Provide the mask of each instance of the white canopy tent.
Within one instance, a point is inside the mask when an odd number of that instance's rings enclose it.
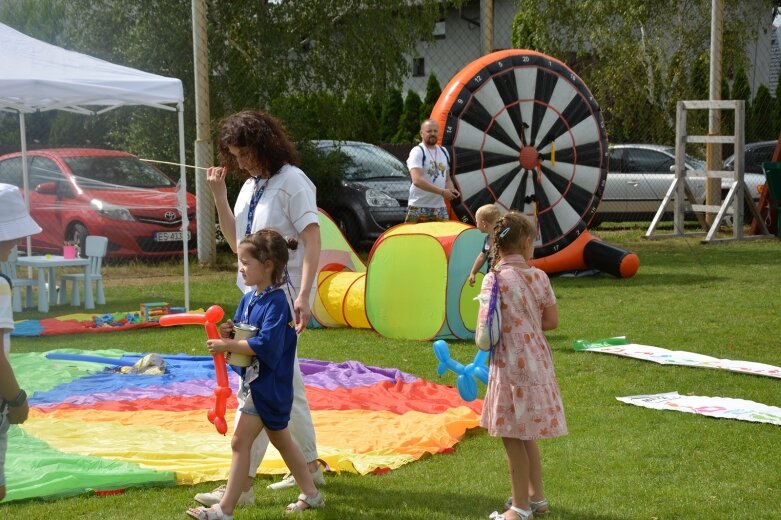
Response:
[[[183,104],[183,87],[179,79],[160,76],[107,62],[90,56],[67,50],[32,38],[0,23],[0,110],[19,114],[25,199],[29,205],[25,113],[53,110],[62,110],[88,115],[97,115],[121,106],[140,105],[178,112],[180,177],[178,195],[182,224],[184,271],[184,304],[189,310],[188,218],[186,192]]]

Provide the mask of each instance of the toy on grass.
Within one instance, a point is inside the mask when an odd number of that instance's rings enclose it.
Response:
[[[213,355],[217,387],[214,391],[215,399],[215,405],[207,414],[209,421],[214,424],[218,432],[224,435],[227,431],[227,424],[225,420],[226,404],[231,392],[228,382],[227,369],[224,354],[220,352]],[[160,316],[159,320],[160,326],[202,324],[209,339],[220,339],[216,324],[224,317],[224,311],[220,306],[214,305],[207,309],[205,313],[189,313],[171,314]]]
[[[456,385],[460,395],[464,401],[474,401],[477,397],[477,380],[481,381],[486,386],[488,382],[488,371],[485,364],[489,357],[490,351],[478,350],[472,363],[465,366],[454,360],[450,357],[450,353],[448,345],[444,340],[438,340],[433,343],[433,348],[435,355],[440,362],[437,368],[437,372],[440,377],[450,370],[458,375]]]
[[[91,321],[86,325],[91,328],[114,327],[124,326],[130,324],[135,324],[139,323],[141,319],[139,313],[129,313],[117,312],[115,313],[109,313],[102,315],[94,315]]]
[[[170,306],[168,302],[150,302],[140,304],[140,313],[143,317],[144,321],[158,321],[162,316],[170,314]]]

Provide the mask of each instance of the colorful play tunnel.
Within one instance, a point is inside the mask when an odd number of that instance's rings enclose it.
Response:
[[[472,263],[482,246],[484,235],[473,227],[456,221],[399,225],[379,237],[371,253],[366,280],[366,313],[373,328],[382,335],[394,338],[432,339],[437,338],[457,338],[464,339],[473,337],[478,306],[474,299],[479,293],[479,284],[471,288],[467,282]]]
[[[471,288],[467,282],[471,265],[483,242],[483,235],[473,227],[456,221],[420,224],[403,224],[390,229],[379,238],[371,252],[367,268],[359,259],[333,221],[327,214],[321,212],[321,231],[323,247],[313,312],[315,319],[322,327],[372,328],[386,337],[427,340],[437,338],[451,338],[468,339],[473,337],[477,310],[475,298],[479,292],[479,283]]]

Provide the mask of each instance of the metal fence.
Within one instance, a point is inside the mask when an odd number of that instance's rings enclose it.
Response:
[[[426,1],[348,11],[349,4],[312,2],[293,18],[287,2],[238,2],[230,14],[222,4],[201,2],[208,55],[208,131],[212,145],[220,118],[247,106],[266,110],[284,120],[299,149],[303,169],[317,183],[320,202],[356,247],[367,248],[383,230],[404,220],[410,183],[405,164],[409,152],[419,141],[418,128],[425,117],[438,119],[460,197],[451,204],[451,216],[472,224],[477,207],[490,202],[536,215],[549,234],[566,237],[572,229],[603,228],[632,222],[649,225],[673,179],[675,160],[675,105],[682,99],[709,99],[710,57],[715,40],[722,49],[718,98],[746,100],[745,181],[752,198],[758,202],[765,177],[760,165],[771,158],[781,127],[781,102],[778,98],[779,36],[773,1],[689,1],[687,15],[678,19],[680,4],[651,9],[646,2],[626,2],[640,14],[601,12],[597,1],[590,12],[579,12],[578,2],[472,1]],[[38,251],[53,251],[88,234],[105,234],[110,240],[108,256],[156,256],[176,253],[181,215],[170,201],[179,169],[163,163],[178,163],[171,121],[145,110],[120,109],[85,121],[78,116],[49,113],[32,115],[27,131],[32,150],[66,146],[112,148],[157,161],[147,169],[129,159],[90,158],[91,152],[31,153],[32,211],[52,235],[33,244]],[[138,12],[139,2],[115,2],[112,11],[76,19],[86,2],[67,3],[63,14],[70,22],[51,32],[7,1],[0,5],[0,22],[50,37],[50,42],[122,64],[180,78],[184,83],[188,164],[197,164],[190,144],[196,140],[196,95],[204,89],[196,83],[191,45],[193,30],[189,0],[166,3],[142,2],[152,15],[122,26]],[[731,169],[733,146],[725,143],[709,159],[705,145],[688,146],[685,163],[697,202],[705,202],[708,181],[695,172]],[[14,152],[19,129],[14,114],[0,114],[1,151]],[[0,182],[19,183],[20,159],[0,157]],[[383,32],[396,35],[412,20],[423,25],[403,32],[411,43],[394,50]],[[258,35],[264,27],[284,38],[292,30],[295,38],[274,47]],[[210,221],[188,230],[193,247],[215,228]],[[690,118],[691,133],[709,133],[709,121],[707,115]],[[712,7],[723,9],[716,40],[711,39]],[[339,172],[319,156],[336,151],[343,155]],[[736,134],[727,114],[717,130],[723,136]],[[192,199],[191,220],[211,220],[212,209],[197,213]],[[188,190],[194,191],[200,170],[188,168]],[[716,195],[725,195],[732,181],[725,179]],[[357,29],[378,18],[370,34]],[[693,210],[686,212],[689,223],[698,226]],[[155,176],[157,167],[175,181]],[[663,214],[662,222],[672,221],[672,212]]]

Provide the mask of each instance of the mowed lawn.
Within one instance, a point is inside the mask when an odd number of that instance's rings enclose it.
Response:
[[[676,391],[682,394],[741,398],[781,407],[781,380],[714,370],[664,366],[608,355],[573,352],[572,341],[624,335],[633,342],[725,358],[781,365],[781,241],[775,239],[704,245],[694,238],[645,241],[639,228],[596,231],[605,241],[638,253],[642,264],[637,275],[629,280],[603,275],[579,278],[553,277],[562,324],[548,335],[564,400],[570,435],[540,443],[552,520],[781,518],[781,427],[648,409],[622,404],[615,397]],[[501,442],[478,429],[469,433],[451,454],[432,456],[382,475],[331,474],[323,491],[328,507],[305,515],[313,519],[389,518],[405,520],[487,518],[490,512],[500,508],[511,491]],[[64,519],[182,518],[195,493],[213,488],[214,482],[193,486],[129,489],[124,494],[105,497],[87,495],[48,501],[28,501],[0,505],[0,518],[18,520]],[[391,340],[367,330],[308,330],[300,341],[300,357],[339,361],[353,359],[372,365],[398,368],[430,380],[454,385],[452,373],[439,379],[430,342]],[[27,339],[13,338],[13,352],[43,351],[66,347],[88,349],[113,348],[142,352],[204,354],[204,332],[199,326]],[[107,304],[95,312],[136,310],[141,302],[163,300],[182,305],[181,265],[133,263],[106,267]],[[229,257],[217,268],[191,267],[191,309],[219,304],[232,314],[239,297]],[[284,505],[294,499],[296,491],[272,492],[265,489],[271,478],[259,478],[255,486],[257,506],[237,510],[236,519],[282,518]],[[452,357],[467,364],[475,355],[472,343],[450,341]],[[32,310],[18,315],[17,319],[42,317]],[[63,315],[74,310],[66,306],[54,310]]]

